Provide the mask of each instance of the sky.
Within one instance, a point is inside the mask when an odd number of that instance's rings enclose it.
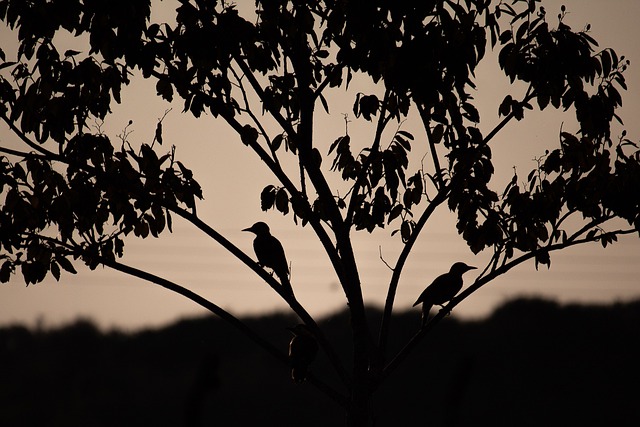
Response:
[[[251,234],[240,231],[258,221],[269,222],[273,233],[283,244],[292,267],[292,283],[298,298],[312,315],[322,316],[345,308],[346,301],[330,265],[310,227],[297,228],[290,217],[260,210],[259,195],[263,187],[276,182],[252,152],[240,142],[235,134],[208,115],[197,119],[181,112],[181,102],[170,105],[156,98],[153,82],[137,79],[123,93],[123,104],[113,106],[113,113],[102,126],[113,138],[133,119],[131,141],[150,142],[157,122],[168,108],[172,108],[163,123],[165,146],[177,145],[177,158],[191,168],[203,188],[205,200],[198,205],[198,215],[253,258]],[[0,326],[14,323],[52,327],[81,318],[94,319],[100,327],[130,330],[166,325],[178,319],[205,314],[205,310],[183,297],[152,284],[104,268],[91,271],[78,265],[79,275],[64,275],[59,283],[51,278],[42,283],[26,287],[19,275],[0,287]],[[487,316],[498,304],[518,296],[541,296],[567,303],[610,303],[640,298],[640,240],[636,235],[621,237],[618,243],[604,249],[598,243],[571,248],[552,255],[551,268],[536,270],[532,261],[523,264],[479,290],[455,308],[454,314],[466,319]],[[265,314],[288,309],[273,290],[243,264],[190,225],[174,217],[174,231],[155,239],[127,239],[123,262],[153,272],[195,291],[237,316]],[[638,142],[640,127],[636,117],[640,107],[640,49],[636,46],[640,36],[636,18],[640,15],[640,1],[575,0],[571,1],[543,1],[551,24],[563,3],[569,12],[564,22],[578,30],[591,23],[591,34],[603,47],[611,47],[632,61],[626,77],[629,90],[623,94],[623,108],[619,111],[629,137]],[[438,211],[421,235],[402,275],[396,299],[396,310],[409,309],[424,287],[458,260],[483,268],[490,254],[473,255],[455,232],[455,217],[445,208]],[[534,158],[557,146],[560,127],[570,126],[570,115],[548,109],[543,112],[529,112],[522,122],[510,122],[495,142],[493,150],[496,168],[495,189],[504,188],[516,168],[522,177],[535,166]],[[393,226],[374,232],[353,234],[366,303],[383,305],[391,272],[379,256],[393,265],[402,247],[399,238],[390,236]],[[482,118],[480,126],[485,133],[498,123],[497,107],[507,93],[523,95],[515,87],[511,90],[490,54],[476,72],[478,91],[475,95]],[[350,113],[354,98],[334,93],[330,101],[331,114],[318,113],[315,132],[321,152],[326,152],[331,142],[344,133],[344,113]],[[350,123],[350,136],[365,139],[370,129]],[[0,127],[0,142],[12,139],[6,128]],[[357,82],[353,90],[372,91],[366,84]],[[473,282],[474,271],[465,275],[466,284]],[[238,1],[241,10],[254,1]],[[412,157],[412,164],[419,162],[423,152]],[[2,30],[2,47],[10,35]],[[410,120],[402,128],[411,131],[413,124]],[[159,16],[169,16],[171,9],[160,11]]]

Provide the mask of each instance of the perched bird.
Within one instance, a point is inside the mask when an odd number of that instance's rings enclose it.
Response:
[[[289,279],[289,270],[287,261],[283,247],[279,240],[271,235],[268,225],[263,222],[258,222],[249,228],[244,229],[241,231],[248,231],[254,233],[256,236],[253,242],[253,247],[259,263],[261,266],[271,268],[278,277],[285,291],[293,296],[293,291]]]
[[[294,335],[289,344],[289,358],[291,366],[291,376],[294,382],[301,383],[305,381],[307,377],[308,368],[310,364],[316,357],[318,350],[318,345],[316,340],[312,333],[306,325],[302,324],[298,324],[294,327],[288,328]]]
[[[466,272],[477,267],[469,266],[461,262],[457,262],[452,265],[449,272],[439,276],[424,290],[413,305],[414,307],[422,302],[422,323],[425,324],[428,319],[429,311],[433,305],[438,305],[442,306],[454,298],[456,294],[460,291],[463,285],[462,275]]]

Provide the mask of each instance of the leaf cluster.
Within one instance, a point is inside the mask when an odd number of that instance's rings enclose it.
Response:
[[[616,86],[627,89],[623,73],[628,64],[624,57],[619,58],[615,51],[609,48],[596,52],[597,42],[589,35],[588,26],[582,31],[574,32],[564,21],[566,9],[558,17],[558,27],[550,28],[545,10],[542,6],[538,11],[531,8],[520,14],[507,10],[513,16],[509,29],[505,29],[498,38],[502,47],[499,54],[499,64],[511,81],[517,80],[528,83],[540,109],[545,109],[550,103],[553,107],[567,110],[574,105],[581,131],[585,136],[610,138],[610,124],[613,118],[619,119],[615,114],[614,110],[621,105],[621,96]],[[520,103],[507,96],[500,107],[499,113],[505,116],[513,113],[518,120],[523,119],[523,108],[533,108],[527,103]],[[588,89],[596,85],[595,91]]]
[[[202,198],[202,192],[191,171],[174,158],[173,152],[158,157],[150,145],[143,144],[137,152],[124,144],[116,152],[106,135],[78,134],[66,144],[63,153],[54,160],[33,154],[16,163],[4,156],[0,158],[1,171],[0,194],[4,200],[0,212],[2,223],[0,242],[4,260],[1,281],[6,282],[13,271],[19,266],[27,284],[41,282],[49,271],[59,280],[60,274],[59,265],[68,271],[75,272],[68,258],[80,258],[93,269],[98,265],[100,259],[114,259],[123,255],[124,237],[131,233],[137,237],[158,236],[167,226],[171,229],[170,208],[181,204],[195,210],[195,198]]]

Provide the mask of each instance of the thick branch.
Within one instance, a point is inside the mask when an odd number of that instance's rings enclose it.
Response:
[[[0,147],[0,152],[18,157],[27,158],[36,158],[48,161],[53,160],[48,156],[43,154],[39,154],[31,152],[24,152],[5,147]]]
[[[443,188],[435,197],[427,207],[417,222],[415,226],[414,230],[399,256],[394,268],[387,294],[379,336],[379,348],[381,361],[384,362],[387,343],[388,335],[397,288],[404,265],[418,237],[426,223],[437,207],[443,203],[446,199],[448,194],[448,188]]]
[[[287,355],[267,341],[241,321],[217,305],[190,290],[170,281],[142,270],[124,264],[116,261],[108,260],[104,258],[100,260],[102,264],[113,269],[158,285],[187,298],[205,308],[222,319],[234,327],[265,350],[283,363],[289,366],[289,360]],[[346,398],[331,387],[310,373],[307,379],[319,389],[339,404],[345,407],[346,403]]]
[[[17,135],[23,142],[31,148],[40,153],[46,157],[50,160],[55,160],[59,158],[57,154],[52,152],[37,144],[30,140],[5,114],[1,114],[0,116],[3,120],[9,127],[13,133]]]

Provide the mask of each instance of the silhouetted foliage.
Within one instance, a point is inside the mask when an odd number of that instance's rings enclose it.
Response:
[[[2,144],[0,162],[0,282],[19,271],[28,285],[40,282],[49,274],[59,280],[64,272],[75,273],[78,260],[93,269],[101,265],[150,281],[184,295],[228,321],[287,365],[286,344],[275,345],[221,308],[176,283],[122,263],[125,236],[155,237],[172,226],[172,214],[182,217],[241,260],[284,298],[298,318],[310,328],[340,380],[340,387],[329,386],[323,375],[311,376],[309,381],[345,408],[350,426],[368,425],[373,394],[446,313],[475,290],[524,261],[550,266],[550,253],[577,244],[598,241],[605,246],[617,240],[617,235],[640,232],[640,151],[624,134],[612,137],[610,125],[622,101],[619,90],[626,88],[623,72],[629,63],[610,48],[599,49],[588,28],[576,32],[565,23],[565,7],[552,19],[535,0],[515,0],[510,4],[483,0],[395,1],[299,0],[255,1],[255,14],[242,16],[233,3],[201,0],[177,0],[173,23],[152,22],[150,0],[91,1],[87,0],[28,1],[0,0],[0,17],[18,37],[17,51],[0,49],[0,118],[15,135],[22,148]],[[303,226],[311,226],[327,253],[349,306],[352,349],[348,367],[310,315],[282,285],[196,213],[203,191],[191,172],[164,143],[162,119],[158,120],[153,139],[133,148],[126,130],[115,140],[91,124],[106,118],[133,73],[155,81],[158,96],[168,101],[182,99],[184,112],[200,118],[208,114],[228,124],[273,174],[274,182],[266,182],[259,201],[263,210],[274,208]],[[457,215],[457,230],[474,254],[488,248],[493,257],[470,287],[456,297],[389,360],[390,325],[396,290],[406,259],[423,228],[437,208],[445,205]],[[573,132],[561,130],[558,147],[547,149],[523,183],[516,174],[504,190],[490,187],[494,171],[491,142],[509,121],[522,119],[531,108],[574,110],[577,126]],[[377,342],[366,314],[358,267],[351,240],[353,230],[373,231],[392,224],[404,244],[393,269]],[[498,65],[511,82],[527,88],[522,97],[507,92],[497,112],[503,120],[486,134],[479,128],[481,116],[473,97],[475,72],[488,47],[497,51]],[[315,110],[330,111],[332,96],[340,89],[352,96],[354,120],[372,125],[372,140],[354,142],[347,129],[327,148],[314,139]],[[60,51],[60,37],[74,35],[84,49]],[[407,117],[416,117],[424,129],[421,136],[402,128]],[[353,78],[371,85],[372,93],[355,93],[349,85]],[[425,153],[425,164],[417,167],[408,161],[411,150]],[[279,159],[294,155],[297,170],[289,171]],[[349,190],[341,193],[333,187],[340,178]],[[475,369],[465,361],[463,372]]]

